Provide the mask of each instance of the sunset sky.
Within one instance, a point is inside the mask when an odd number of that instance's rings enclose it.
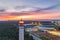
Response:
[[[34,20],[47,19],[60,19],[60,0],[0,0],[0,21],[7,20],[20,20],[21,18],[25,20]]]

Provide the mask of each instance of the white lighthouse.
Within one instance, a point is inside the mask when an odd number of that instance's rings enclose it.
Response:
[[[24,21],[21,19],[19,22],[19,40],[24,40]]]

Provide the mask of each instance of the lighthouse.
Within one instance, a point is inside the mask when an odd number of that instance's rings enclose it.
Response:
[[[24,21],[21,19],[19,22],[19,40],[24,40]]]

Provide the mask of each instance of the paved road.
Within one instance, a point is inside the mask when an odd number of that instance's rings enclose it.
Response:
[[[36,40],[41,40],[39,35],[38,35],[34,33],[30,33],[31,36]]]
[[[53,35],[59,36],[60,38],[60,31],[53,31],[47,30],[47,32]]]
[[[52,35],[46,32],[34,32],[37,34],[41,36],[45,37],[49,39],[56,40],[60,40],[60,37],[58,36]]]

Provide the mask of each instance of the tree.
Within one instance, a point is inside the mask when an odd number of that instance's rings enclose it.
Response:
[[[60,30],[60,25],[59,21],[54,21],[54,26],[56,30]]]

